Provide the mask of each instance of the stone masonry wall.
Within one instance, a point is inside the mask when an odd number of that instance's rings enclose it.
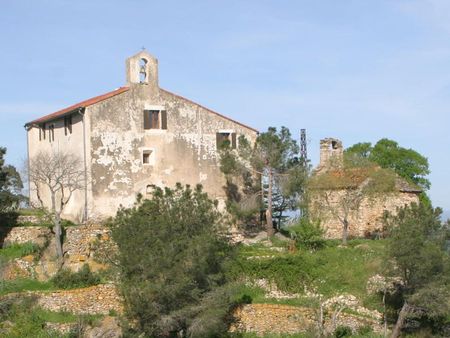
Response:
[[[291,334],[306,331],[316,325],[316,315],[313,309],[286,305],[272,304],[247,304],[237,309],[234,314],[236,320],[235,324],[231,327],[230,331],[235,332],[252,332],[262,336],[267,333],[276,334]],[[344,325],[350,327],[355,332],[360,328],[368,325],[372,327],[375,332],[381,332],[382,328],[380,324],[375,320],[367,318],[359,317],[345,313],[341,313],[336,320],[336,326]],[[324,316],[324,326],[325,332],[332,333],[335,329],[332,321],[329,316]]]
[[[64,311],[76,314],[101,314],[106,315],[113,311],[117,313],[121,313],[123,309],[121,302],[121,299],[117,292],[114,284],[103,284],[81,289],[57,291],[48,293],[33,293],[38,296],[38,304],[44,308],[51,311],[60,312]]]
[[[111,237],[109,228],[97,225],[79,225],[81,226],[66,227],[66,237],[63,248],[65,253],[65,264],[69,266],[72,270],[78,270],[83,264],[88,263],[95,270],[102,267],[94,262],[94,256],[97,250],[102,250],[105,244],[111,244],[110,238]]]
[[[395,212],[397,208],[414,203],[418,203],[418,195],[414,193],[392,193],[376,199],[370,199],[366,198],[362,203],[358,212],[351,214],[349,224],[349,236],[354,237],[364,237],[373,233],[381,231],[383,227],[382,220],[383,213],[386,211],[391,212]],[[311,212],[315,219],[321,219],[321,225],[325,231],[326,238],[340,238],[342,235],[342,223],[325,207],[321,207],[320,210],[312,208]],[[336,205],[341,198],[345,195],[345,191],[340,190],[330,193],[331,204]],[[312,205],[320,205],[326,202],[312,203]]]
[[[14,243],[23,244],[29,242],[39,245],[42,245],[45,241],[47,237],[51,235],[51,231],[48,227],[32,226],[25,226],[23,227],[16,227],[8,228],[10,227],[0,228],[0,235],[3,239],[3,247]]]
[[[65,235],[63,249],[65,253],[64,258],[64,267],[77,272],[84,264],[88,264],[93,272],[107,268],[107,262],[103,259],[97,259],[99,255],[107,256],[110,251],[115,249],[115,245],[111,240],[110,229],[106,227],[97,225],[82,225],[78,226],[65,227]],[[49,228],[45,227],[30,226],[6,228],[0,228],[5,231],[4,246],[15,243],[22,244],[28,242],[34,243],[43,247],[47,242],[48,246],[44,251],[44,254],[40,257],[39,261],[35,261],[33,256],[29,256],[16,259],[10,263],[8,267],[3,274],[3,278],[9,279],[13,279],[17,276],[33,276],[41,280],[46,280],[54,275],[58,268],[54,253],[54,236]]]

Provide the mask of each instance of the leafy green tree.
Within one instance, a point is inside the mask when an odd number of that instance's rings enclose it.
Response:
[[[5,212],[18,207],[20,202],[24,198],[20,193],[23,188],[22,181],[18,172],[13,166],[9,165],[5,165],[4,158],[5,153],[6,155],[6,148],[0,147],[0,213]]]
[[[413,204],[398,210],[398,214],[387,216],[385,222],[390,231],[390,237],[387,248],[387,255],[391,260],[387,263],[391,266],[390,273],[394,276],[401,276],[403,284],[399,286],[398,291],[402,306],[391,337],[398,337],[408,317],[415,316],[420,318],[423,323],[429,322],[438,323],[450,313],[450,258],[446,248],[449,233],[448,223],[444,226],[440,220],[441,210],[438,208],[434,209],[422,204]]]
[[[229,179],[243,174],[248,178],[252,178],[251,192],[253,196],[259,196],[266,203],[266,228],[269,236],[274,234],[273,221],[274,211],[281,219],[284,210],[298,207],[298,198],[302,193],[308,170],[308,166],[298,159],[299,148],[296,141],[292,137],[288,128],[282,126],[279,131],[273,127],[269,127],[267,132],[261,133],[257,138],[253,147],[243,137],[239,138],[239,148],[236,153],[229,149],[221,155],[221,169]],[[256,185],[262,181],[261,186]],[[249,182],[244,179],[244,183]]]
[[[367,159],[379,165],[383,168],[388,168],[393,170],[400,176],[419,186],[423,189],[426,190],[430,188],[430,181],[425,177],[430,173],[428,159],[413,149],[409,149],[399,146],[397,142],[385,138],[380,140],[373,146],[369,143],[358,143],[350,147],[345,150],[346,154]]]
[[[226,317],[230,308],[230,293],[225,275],[225,266],[232,252],[225,239],[221,237],[220,215],[216,208],[217,204],[208,198],[200,185],[193,189],[188,186],[184,187],[178,184],[175,189],[162,189],[155,187],[151,199],[145,200],[139,199],[135,207],[120,210],[112,223],[112,235],[118,247],[118,259],[120,271],[121,289],[124,297],[127,314],[136,324],[139,332],[151,337],[205,337],[216,336],[227,330]]]

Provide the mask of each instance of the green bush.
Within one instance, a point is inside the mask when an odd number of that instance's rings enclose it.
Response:
[[[352,336],[352,331],[350,327],[346,326],[341,326],[337,327],[334,333],[334,337],[339,338],[348,337]]]
[[[62,269],[53,277],[51,281],[56,287],[64,289],[78,288],[90,286],[99,284],[101,280],[99,275],[91,271],[88,264],[84,264],[82,268],[77,272],[73,272],[68,269]]]
[[[306,218],[302,218],[296,225],[292,226],[287,229],[296,242],[298,247],[305,248],[313,250],[317,250],[324,247],[326,243],[324,237],[324,230],[320,226],[320,222],[312,222]]]
[[[228,328],[227,317],[232,304],[232,296],[236,289],[227,283],[225,271],[232,254],[232,249],[221,235],[220,215],[217,209],[217,203],[209,199],[200,186],[192,188],[178,184],[175,189],[162,189],[155,187],[151,199],[141,200],[134,208],[120,210],[112,223],[112,235],[118,247],[118,258],[120,270],[120,285],[124,298],[128,316],[133,319],[135,333],[142,333],[147,337],[176,336],[177,332],[184,331],[191,337],[217,337],[226,332]]]
[[[357,332],[359,334],[357,335],[365,336],[373,332],[373,330],[372,326],[368,325],[367,325],[360,327]]]

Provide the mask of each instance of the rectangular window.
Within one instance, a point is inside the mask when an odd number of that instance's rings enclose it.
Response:
[[[153,159],[152,157],[153,151],[148,149],[147,150],[143,150],[142,155],[142,163],[145,164],[149,164],[147,165],[153,164]]]
[[[49,142],[54,142],[54,124],[53,124],[49,126]]]
[[[72,116],[68,116],[64,118],[64,130],[66,137],[68,134],[72,134]]]
[[[40,142],[41,140],[45,140],[46,138],[46,124],[44,123],[39,125],[39,138]]]
[[[166,111],[162,110],[144,110],[144,128],[145,130],[154,129],[167,129],[167,115]]]
[[[232,132],[219,132],[217,133],[216,134],[216,143],[217,149],[220,149],[224,147],[231,147],[231,149],[236,149],[236,133]]]

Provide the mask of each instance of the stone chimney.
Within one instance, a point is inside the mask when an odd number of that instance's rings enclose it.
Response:
[[[333,138],[328,138],[320,140],[320,163],[318,169],[320,171],[326,170],[332,168],[340,168],[343,164],[343,148],[342,143],[340,140]]]

